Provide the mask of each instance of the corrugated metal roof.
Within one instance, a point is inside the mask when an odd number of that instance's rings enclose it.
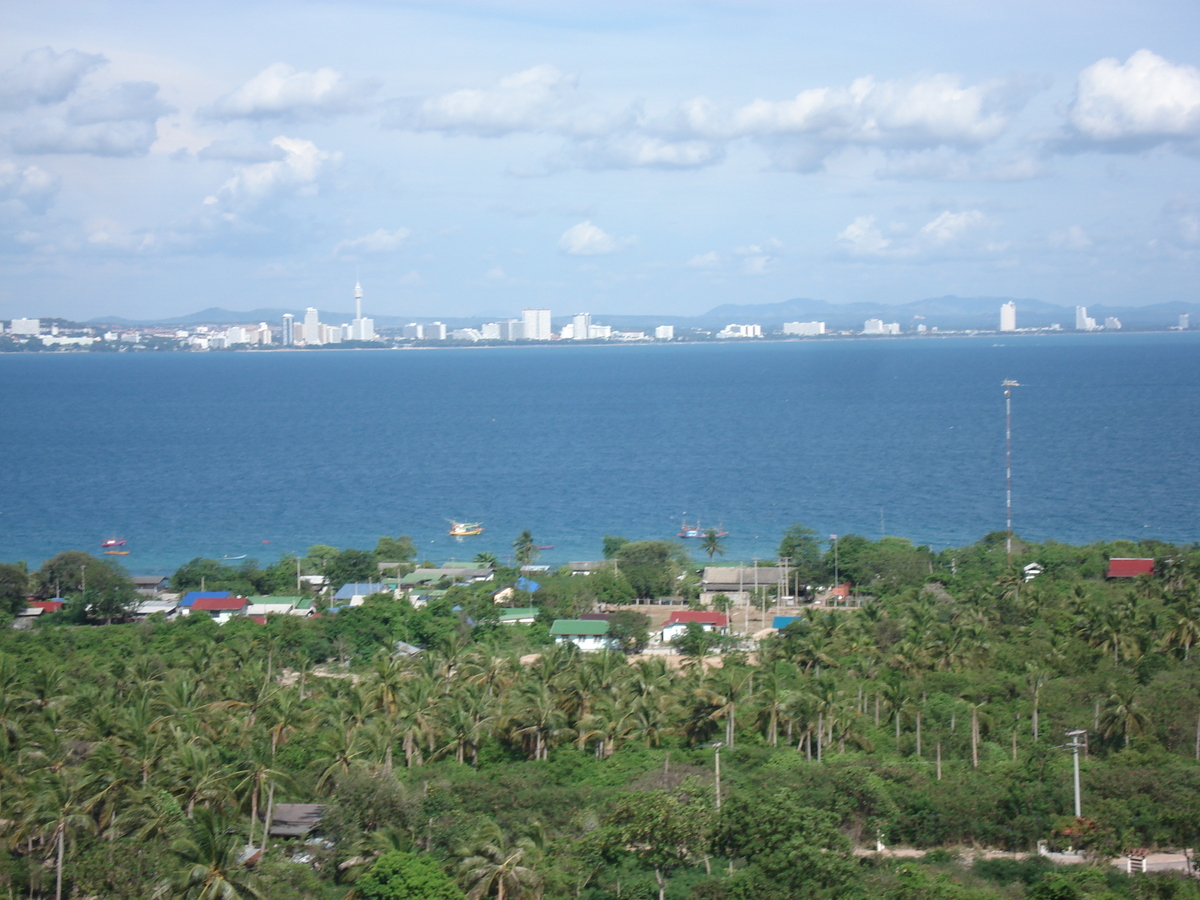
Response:
[[[247,600],[242,597],[202,597],[195,600],[191,605],[192,610],[205,611],[233,611],[240,610],[247,606]]]
[[[691,622],[712,625],[719,627],[728,627],[728,617],[724,614],[718,612],[698,611],[678,611],[671,614],[666,624],[685,624]]]
[[[1110,558],[1107,577],[1111,578],[1120,577],[1135,577],[1147,574],[1153,574],[1154,558]]]
[[[603,636],[608,634],[609,622],[600,620],[560,619],[555,621],[551,628],[550,634],[554,636]]]
[[[190,607],[197,599],[218,599],[227,598],[231,595],[229,591],[214,592],[208,591],[190,591],[185,594],[179,605],[185,607]]]

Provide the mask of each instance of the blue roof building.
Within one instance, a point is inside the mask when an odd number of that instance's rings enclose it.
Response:
[[[382,583],[347,583],[342,586],[333,597],[333,601],[342,601],[348,605],[353,606],[361,605],[367,595],[378,593],[393,593],[392,589]]]

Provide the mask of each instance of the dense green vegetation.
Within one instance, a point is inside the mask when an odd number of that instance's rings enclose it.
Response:
[[[333,616],[216,623],[204,616],[85,627],[117,617],[104,597],[129,601],[119,567],[80,554],[30,574],[21,566],[0,566],[0,603],[16,609],[21,588],[71,601],[33,631],[0,634],[0,890],[15,896],[177,897],[400,897],[696,898],[1001,898],[1200,897],[1193,880],[1162,875],[1126,877],[1103,866],[1055,867],[1039,858],[971,863],[955,855],[971,845],[1025,851],[1043,840],[1105,856],[1133,847],[1192,847],[1200,835],[1200,592],[1200,548],[1153,544],[1017,544],[1010,563],[1000,534],[938,554],[897,538],[839,540],[837,574],[854,582],[861,608],[806,610],[779,635],[706,659],[711,640],[682,641],[683,665],[549,644],[547,620],[620,600],[694,590],[694,567],[671,545],[605,539],[617,572],[539,577],[538,592],[515,591],[509,604],[543,608],[532,626],[500,626],[491,594],[518,573],[501,569],[498,582],[453,588],[420,608],[381,595]],[[263,569],[196,560],[176,572],[174,585],[293,593],[298,567],[351,577],[379,560],[408,561],[391,545],[374,553],[328,548]],[[264,846],[262,818],[273,803],[324,801],[326,843],[267,841],[265,857],[249,870],[238,861],[245,846]],[[803,586],[832,582],[832,556],[803,528],[792,528],[783,539]],[[1071,757],[1060,748],[1072,728],[1088,729],[1081,821],[1072,819]],[[1109,556],[1154,556],[1155,575],[1110,583],[1103,578]],[[921,862],[888,860],[872,854],[876,841],[939,849]],[[413,658],[392,653],[396,640],[426,648]],[[627,616],[621,627],[636,650],[638,621]],[[1032,561],[1045,571],[1026,583],[1021,568]]]

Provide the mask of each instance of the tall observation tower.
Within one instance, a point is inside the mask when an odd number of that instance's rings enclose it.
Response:
[[[351,326],[351,339],[357,341],[374,341],[376,337],[374,331],[374,324],[372,319],[363,317],[362,308],[363,290],[360,283],[356,283],[354,291],[356,314]]]

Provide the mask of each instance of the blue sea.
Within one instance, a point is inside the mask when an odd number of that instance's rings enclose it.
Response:
[[[771,557],[783,529],[796,520],[828,534],[901,535],[937,548],[968,543],[1004,526],[1004,404],[1001,380],[1017,379],[1013,402],[1014,530],[1028,538],[1080,542],[1108,538],[1200,541],[1200,334],[1067,334],[639,346],[555,346],[438,350],[0,355],[0,560],[39,562],[64,549],[98,550],[104,538],[127,539],[126,565],[134,574],[168,572],[192,557],[248,556],[265,562],[316,543],[371,548],[380,535],[410,534],[426,558],[463,560],[485,549],[503,557],[522,528],[531,530],[548,563],[599,558],[602,535],[672,539],[684,520],[727,529],[725,560]],[[483,535],[458,541],[446,535],[450,518],[484,523]]]

